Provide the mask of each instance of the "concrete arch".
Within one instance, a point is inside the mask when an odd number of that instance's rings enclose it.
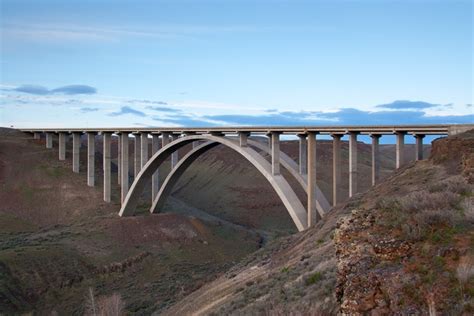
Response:
[[[237,141],[226,137],[207,135],[192,135],[179,138],[165,146],[153,155],[137,176],[130,189],[121,208],[119,216],[130,216],[134,214],[139,199],[146,184],[151,181],[152,175],[161,164],[175,151],[188,144],[198,140],[205,140],[226,146],[240,154],[256,167],[259,171],[269,182],[282,201],[290,216],[294,222],[298,230],[302,231],[308,227],[306,210],[284,177],[280,175],[273,175],[271,171],[271,165],[260,154],[250,147],[241,147]]]
[[[307,193],[307,174],[303,175],[299,173],[298,169],[298,165],[293,159],[283,152],[280,152],[280,160],[281,164],[298,182],[302,186],[303,190]],[[320,215],[322,216],[329,211],[331,207],[328,201],[318,186],[316,184],[316,207]],[[271,154],[271,150],[267,145],[257,141],[248,139],[248,144],[258,149],[263,151],[268,154]]]
[[[150,213],[158,213],[163,208],[167,198],[172,192],[173,188],[187,168],[202,154],[217,145],[219,143],[212,142],[208,142],[193,149],[180,159],[177,165],[172,169],[163,182],[160,187],[160,189],[150,208]],[[306,175],[301,175],[298,171],[298,164],[283,152],[280,155],[281,164],[299,183],[305,192],[307,191],[307,184]],[[317,209],[322,217],[330,208],[329,204],[319,188],[317,186]],[[249,139],[248,144],[261,150],[266,153],[270,153],[270,149],[266,145],[254,140]]]

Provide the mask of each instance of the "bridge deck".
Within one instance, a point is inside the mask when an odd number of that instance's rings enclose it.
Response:
[[[125,132],[134,133],[147,132],[145,133],[160,134],[165,132],[172,133],[187,133],[204,134],[220,132],[231,134],[236,134],[240,132],[250,132],[256,134],[267,134],[273,132],[277,132],[285,134],[304,134],[310,132],[314,132],[322,134],[346,134],[352,132],[356,132],[362,134],[391,134],[403,132],[412,134],[437,135],[442,135],[449,134],[453,129],[460,130],[474,128],[474,124],[438,124],[434,125],[385,125],[323,126],[264,126],[258,127],[242,126],[204,127],[189,128],[179,127],[118,127],[96,128],[22,128],[21,131],[26,132],[55,132],[53,133],[65,132],[69,133],[76,132],[91,132],[102,133],[107,132],[116,133]]]

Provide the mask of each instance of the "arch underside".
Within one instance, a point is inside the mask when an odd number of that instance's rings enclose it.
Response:
[[[293,190],[286,180],[282,175],[273,175],[271,169],[271,164],[260,154],[251,147],[253,146],[267,153],[269,152],[268,147],[254,140],[248,140],[248,147],[241,147],[237,139],[227,137],[208,135],[192,135],[179,138],[165,146],[153,155],[137,176],[130,189],[123,204],[119,214],[121,216],[130,216],[134,214],[139,199],[146,184],[150,182],[153,174],[166,159],[175,151],[182,147],[195,141],[206,141],[205,143],[195,147],[179,160],[178,164],[172,169],[160,187],[158,194],[153,202],[150,212],[155,213],[159,211],[163,206],[167,198],[171,193],[174,186],[184,172],[199,156],[218,145],[221,144],[237,152],[256,167],[259,171],[267,180],[280,198],[299,231],[308,227],[306,210]],[[306,179],[296,171],[297,165],[290,157],[281,152],[281,163],[306,191]],[[321,198],[317,204],[317,209],[321,216],[325,214],[329,208],[329,204],[318,188],[317,193]]]

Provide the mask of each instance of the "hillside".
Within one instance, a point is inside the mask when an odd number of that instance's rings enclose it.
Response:
[[[255,314],[270,315],[328,315],[340,312],[350,315],[375,314],[392,314],[433,315],[437,312],[444,315],[472,315],[474,308],[474,213],[473,205],[474,163],[474,131],[435,141],[431,160],[413,163],[389,176],[386,180],[367,192],[356,196],[343,205],[336,208],[314,227],[304,232],[278,239],[251,255],[217,279],[191,294],[166,311],[164,315],[183,315],[191,313],[201,315],[251,315]]]
[[[0,312],[9,314],[35,311],[42,314],[56,311],[62,314],[81,313],[86,310],[90,289],[98,299],[120,296],[126,310],[132,313],[146,315],[154,311],[160,312],[216,278],[232,274],[255,257],[257,261],[263,253],[288,246],[297,238],[303,242],[291,252],[293,260],[302,262],[304,270],[316,263],[308,258],[308,254],[314,253],[318,256],[322,253],[305,234],[317,234],[316,243],[327,246],[332,225],[319,232],[311,231],[293,236],[287,234],[296,232],[291,219],[268,184],[248,163],[226,149],[218,147],[200,157],[183,176],[161,214],[150,216],[145,214],[129,218],[118,218],[118,189],[115,165],[113,169],[112,204],[102,202],[101,165],[101,140],[97,138],[96,149],[97,185],[94,189],[87,186],[85,174],[86,150],[81,150],[81,174],[71,172],[71,142],[67,143],[67,161],[57,161],[57,141],[53,150],[44,148],[44,140],[34,140],[29,136],[10,129],[1,129],[0,134],[0,202]],[[320,140],[318,150],[318,183],[330,199],[331,142]],[[360,187],[367,188],[370,164],[370,146],[359,142],[361,176]],[[393,145],[383,146],[384,163],[382,167],[383,176],[387,176],[393,168]],[[291,156],[296,157],[297,142],[287,141],[281,147]],[[347,166],[347,144],[343,143],[342,152],[343,164]],[[332,261],[330,246],[322,257]],[[251,254],[269,241],[267,250]],[[412,146],[406,146],[407,156],[413,156]],[[285,266],[280,269],[286,273],[297,273]],[[116,157],[116,141],[112,147],[112,155]],[[243,194],[249,202],[240,203]],[[284,251],[280,257],[283,263],[286,259]],[[347,192],[347,184],[343,184],[342,191]],[[285,236],[273,242],[275,236]],[[343,168],[343,177],[347,172],[347,167]],[[237,263],[231,272],[225,272]]]

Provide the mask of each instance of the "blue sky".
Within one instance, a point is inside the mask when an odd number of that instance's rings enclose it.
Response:
[[[1,0],[1,36],[0,125],[20,127],[169,126],[251,125],[324,125],[440,123],[474,123],[473,92],[473,1],[382,1],[273,1],[269,0],[239,1],[184,1],[180,0],[166,1],[49,1]]]

